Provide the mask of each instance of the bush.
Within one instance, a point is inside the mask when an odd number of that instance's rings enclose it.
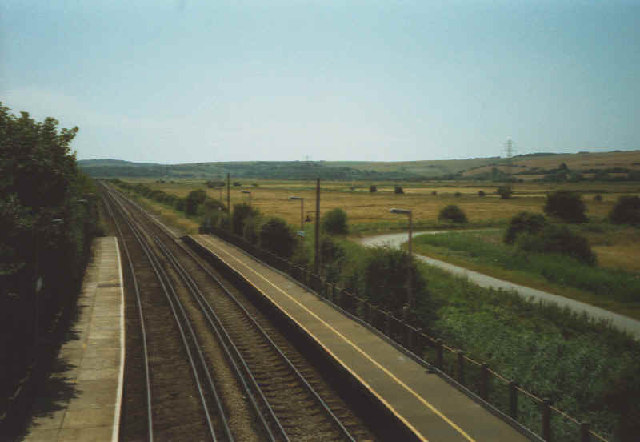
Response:
[[[454,195],[454,197],[461,197],[462,195],[462,193],[460,192],[455,192]]]
[[[321,224],[323,231],[329,234],[340,235],[348,233],[347,216],[346,212],[340,208],[336,208],[322,215]]]
[[[485,195],[487,194],[483,191],[482,190],[478,191],[478,196],[481,197],[487,196]]]
[[[225,187],[225,183],[224,181],[216,180],[209,180],[205,183],[207,187],[212,188],[216,188]]]
[[[408,276],[411,275],[411,289],[417,304],[423,306],[430,303],[430,296],[427,290],[427,283],[412,257],[403,251],[386,247],[372,248],[365,261],[362,272],[359,293],[363,293],[371,302],[391,311],[397,315],[401,315],[403,306],[407,303],[407,290]]]
[[[431,194],[433,196],[435,196],[439,193],[436,191],[432,191]]]
[[[176,200],[175,201],[174,206],[177,211],[183,211],[184,213],[186,206],[186,199],[180,198]]]
[[[237,235],[243,235],[246,223],[251,219],[257,216],[258,212],[246,203],[235,204],[234,206],[231,220],[233,233]]]
[[[602,195],[598,194],[596,195],[595,195],[593,199],[594,199],[594,201],[598,202],[602,202],[603,200],[603,199]]]
[[[621,196],[609,214],[609,218],[612,223],[619,224],[640,224],[640,197],[636,196]]]
[[[511,186],[499,186],[496,192],[497,194],[501,196],[501,199],[509,199],[513,196],[513,191]]]
[[[455,205],[448,205],[440,211],[438,218],[439,221],[447,221],[457,223],[466,223],[467,219],[466,215],[462,209]]]
[[[566,222],[575,223],[587,222],[587,218],[585,214],[586,207],[580,196],[572,192],[564,191],[558,191],[547,195],[546,203],[544,207],[544,211],[547,215],[556,217]]]
[[[261,227],[259,233],[259,246],[284,258],[290,258],[293,254],[296,244],[296,239],[293,230],[287,225],[285,221],[279,218],[269,218]]]
[[[369,188],[370,193],[378,192],[377,191],[377,186],[373,185],[372,184]]]
[[[190,192],[187,196],[185,200],[185,213],[188,215],[194,215],[198,212],[198,208],[200,204],[204,203],[206,199],[206,192],[203,190],[195,190]]]
[[[518,247],[526,251],[541,253],[556,253],[569,256],[589,265],[595,265],[597,260],[595,255],[592,251],[586,238],[571,231],[566,226],[548,225],[538,234],[522,234],[517,242]]]
[[[404,192],[402,187],[400,186],[394,186],[394,194],[403,194]]]
[[[543,215],[524,211],[513,216],[505,233],[504,242],[512,245],[515,241],[517,236],[523,233],[530,234],[536,234],[542,231],[546,224],[546,220]]]

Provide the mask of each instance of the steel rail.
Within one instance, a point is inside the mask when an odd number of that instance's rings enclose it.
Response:
[[[159,247],[166,253],[167,259],[171,261],[175,269],[181,276],[189,288],[192,295],[200,306],[211,328],[218,338],[226,355],[228,360],[233,367],[246,390],[254,408],[261,421],[269,439],[273,441],[277,440],[276,436],[271,429],[255,398],[253,391],[257,393],[272,422],[279,436],[286,441],[290,440],[273,409],[264,395],[257,381],[253,375],[248,365],[217,315],[213,310],[204,306],[208,303],[195,283],[185,270],[177,261],[174,255],[168,250],[164,244],[158,242]]]
[[[153,424],[152,395],[151,388],[151,378],[148,347],[147,331],[143,314],[141,298],[138,281],[135,272],[131,256],[127,245],[124,239],[124,235],[113,211],[105,196],[101,195],[104,205],[112,219],[121,239],[126,258],[132,278],[137,308],[138,316],[140,324],[142,339],[143,355],[145,374],[146,394],[147,416],[148,438],[150,442],[154,441]]]
[[[185,249],[199,266],[206,272],[209,277],[213,279],[216,283],[241,311],[244,317],[249,320],[254,327],[260,332],[260,334],[282,359],[286,365],[314,399],[327,414],[342,435],[346,439],[350,441],[356,441],[348,430],[331,410],[331,409],[311,385],[301,372],[295,366],[278,345],[273,341],[269,335],[254,317],[230,291],[219,278],[213,274],[197,260],[190,250],[185,248]],[[214,310],[197,286],[196,282],[192,280],[192,284],[196,287],[200,294],[207,310],[213,315],[215,315]],[[191,276],[187,275],[188,279]]]
[[[217,276],[212,273],[190,249],[180,243],[176,242],[180,248],[190,256],[193,260],[222,290],[240,310],[246,319],[258,330],[260,334],[282,359],[290,370],[325,412],[344,438],[350,441],[356,441],[345,426],[297,368],[250,313]],[[176,269],[182,276],[192,292],[192,294],[203,310],[211,326],[215,329],[217,323],[241,359],[243,364],[248,368],[235,344],[231,340],[226,330],[213,308],[202,293],[198,285],[178,261],[174,254],[165,246],[157,235],[152,234],[154,239],[167,258],[171,261]],[[150,218],[139,206],[134,205],[143,216]],[[274,413],[270,405],[269,412]],[[248,374],[252,377],[250,369]]]
[[[111,195],[114,202],[119,206],[125,221],[147,257],[160,283],[171,310],[177,326],[192,369],[201,403],[204,411],[208,430],[214,442],[218,440],[200,376],[192,351],[188,342],[189,340],[180,319],[176,305],[180,308],[181,313],[190,333],[191,339],[199,357],[201,366],[207,378],[211,394],[215,398],[219,398],[215,385],[209,371],[200,345],[188,319],[171,281],[144,236],[144,232],[137,224],[131,221],[132,217],[122,203]],[[219,417],[223,424],[225,434],[229,440],[233,440],[224,409],[218,409]]]

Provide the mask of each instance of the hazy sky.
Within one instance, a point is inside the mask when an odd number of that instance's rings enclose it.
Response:
[[[248,0],[152,1],[49,1],[3,0],[0,5],[0,101],[15,111],[26,110],[39,119],[52,115],[64,125],[81,127],[74,145],[79,158],[117,158],[135,161],[188,162],[247,160],[303,160],[307,155],[314,160],[408,160],[500,156],[506,137],[513,137],[518,153],[541,151],[572,152],[594,148],[640,149],[640,1],[507,0],[503,1]]]

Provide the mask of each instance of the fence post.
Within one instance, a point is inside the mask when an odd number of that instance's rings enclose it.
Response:
[[[583,421],[580,425],[580,435],[581,433],[580,440],[582,442],[590,442],[591,438],[590,433],[590,428],[589,423]]]
[[[509,382],[509,405],[510,415],[513,419],[517,419],[518,407],[517,384],[513,380]]]
[[[413,329],[408,323],[403,321],[403,323],[402,323],[405,328],[406,332],[406,345],[407,349],[411,351],[413,350],[414,339]]]
[[[391,338],[391,316],[389,312],[385,312],[385,335],[390,338]]]
[[[550,409],[550,399],[543,399],[541,405],[542,430],[542,436],[545,441],[551,441],[551,433],[550,416],[551,418]]]
[[[441,339],[437,337],[436,342],[436,367],[440,370],[444,369],[443,368],[443,344]]]
[[[464,385],[464,352],[461,350],[457,350],[457,380],[460,384]]]
[[[486,363],[482,363],[481,368],[480,389],[480,397],[485,400],[487,400],[488,396],[488,377],[489,375],[488,366]]]

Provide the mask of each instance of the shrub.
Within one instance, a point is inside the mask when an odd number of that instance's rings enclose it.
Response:
[[[414,260],[406,252],[386,247],[379,247],[371,250],[366,259],[362,273],[360,291],[373,303],[391,311],[397,315],[401,313],[403,307],[407,302],[408,288],[407,284],[409,275],[411,275],[411,290],[418,305],[430,304],[430,296],[427,290],[427,283],[422,274],[417,267]]]
[[[585,214],[586,207],[580,196],[572,192],[564,191],[558,191],[547,195],[546,203],[544,207],[544,211],[547,215],[556,217],[566,222],[575,223],[587,222],[587,218]]]
[[[609,218],[612,223],[619,224],[640,224],[640,197],[636,196],[621,196],[609,214]]]
[[[466,215],[462,209],[455,205],[448,205],[441,210],[438,217],[438,221],[447,221],[457,223],[466,223],[467,219]]]
[[[372,184],[369,188],[369,191],[372,193],[377,192],[377,186],[373,185]]]
[[[394,194],[403,194],[404,192],[402,186],[394,186]]]
[[[501,199],[509,199],[513,196],[513,191],[511,186],[506,185],[504,186],[499,186],[496,192],[497,194],[501,196]]]
[[[432,196],[436,196],[438,192],[436,191],[432,191],[431,194]]]
[[[512,245],[515,241],[517,236],[523,233],[530,234],[536,234],[542,231],[546,224],[546,220],[543,215],[524,211],[513,216],[505,233],[504,242]]]
[[[602,195],[598,194],[596,195],[595,195],[593,199],[594,199],[594,201],[598,202],[602,202],[603,200],[603,199]]]
[[[242,183],[238,182],[234,182],[233,185],[235,187],[242,187]]]
[[[482,190],[478,191],[478,196],[481,197],[487,196],[485,195],[487,194],[483,191]]]
[[[460,192],[455,192],[454,195],[456,197],[461,197],[462,195],[462,193]]]
[[[322,215],[321,225],[325,233],[338,235],[343,234],[348,234],[347,216],[346,212],[340,208],[336,208]]]
[[[296,244],[296,239],[293,230],[287,225],[285,221],[279,218],[269,218],[261,227],[258,236],[260,247],[270,251],[284,258],[290,258],[293,254]]]
[[[566,255],[574,258],[589,265],[595,265],[597,260],[595,255],[592,251],[586,238],[571,231],[566,226],[548,225],[538,234],[527,234],[521,235],[517,242],[518,247],[526,251],[530,251],[540,253],[556,253]]]
[[[216,188],[225,187],[225,183],[224,181],[216,180],[209,180],[205,183],[207,187],[212,188]]]
[[[187,215],[195,215],[198,210],[198,206],[203,203],[206,199],[206,192],[203,190],[195,190],[190,192],[187,196],[185,200],[185,208],[184,210]]]
[[[186,199],[180,198],[176,200],[174,206],[176,210],[184,212],[186,207]]]
[[[243,235],[244,231],[245,225],[250,219],[258,215],[258,212],[246,203],[235,204],[234,206],[231,220],[233,233],[237,235]]]

